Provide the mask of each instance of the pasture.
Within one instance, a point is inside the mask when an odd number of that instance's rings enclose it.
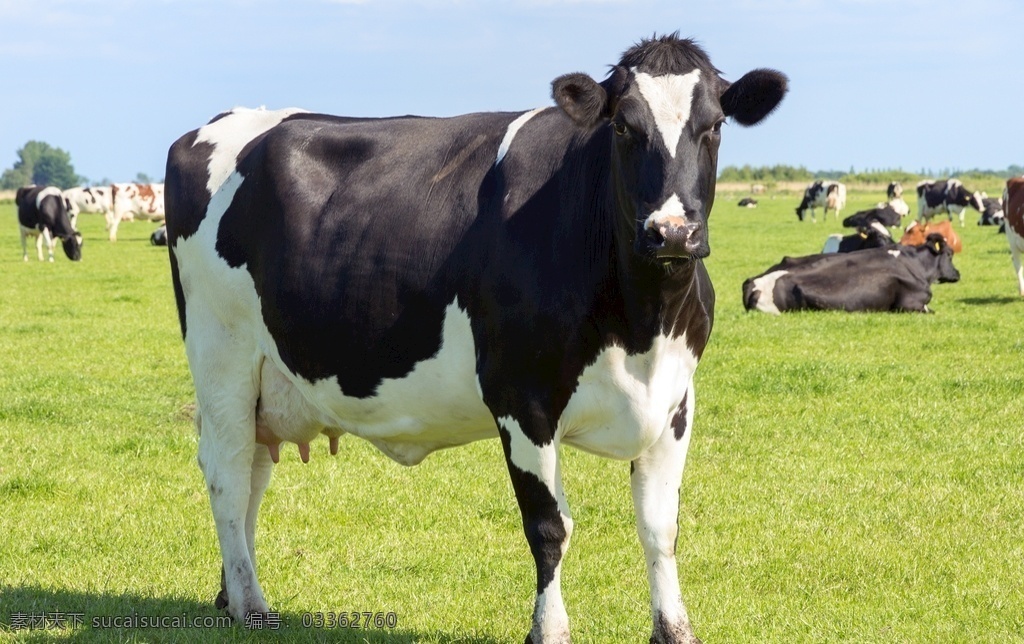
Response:
[[[399,467],[360,439],[343,439],[337,459],[319,439],[306,466],[293,445],[284,449],[262,509],[258,540],[261,583],[283,627],[252,632],[240,628],[99,628],[115,617],[214,618],[220,561],[189,411],[192,392],[171,291],[166,249],[149,246],[150,222],[122,223],[116,245],[105,241],[101,216],[83,214],[78,223],[86,239],[82,263],[22,261],[13,204],[0,202],[0,560],[0,637],[23,641],[233,641],[472,642],[480,644],[522,641],[532,608],[535,572],[497,440],[434,454],[416,468]],[[720,190],[710,222],[712,255],[707,262],[718,296],[715,330],[696,377],[696,422],[682,489],[678,551],[683,594],[696,632],[706,642],[1024,642],[1024,333],[1024,301],[1017,297],[1006,240],[969,210],[963,252],[954,259],[963,280],[933,287],[932,315],[798,313],[775,317],[742,310],[741,282],[782,258],[819,251],[827,234],[842,230],[833,217],[813,225],[792,214],[800,194],[759,195],[758,209],[737,208],[740,193]],[[576,527],[562,572],[566,605],[577,642],[641,642],[650,632],[646,575],[634,524],[627,465],[566,450],[563,476]],[[394,612],[396,628],[304,627],[313,612]],[[79,628],[24,629],[24,617],[82,615]],[[843,216],[875,204],[884,193],[851,191]]]

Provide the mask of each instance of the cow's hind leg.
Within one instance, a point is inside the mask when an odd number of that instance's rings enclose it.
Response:
[[[1012,261],[1014,269],[1018,282],[1019,295],[1024,298],[1024,262],[1022,262],[1021,254],[1021,250],[1014,246],[1011,241],[1011,249]]]
[[[693,389],[692,383],[671,422],[656,443],[632,462],[630,478],[638,532],[645,556],[650,589],[653,630],[650,640],[651,644],[688,644],[700,642],[694,635],[681,595],[675,555],[678,529],[679,490],[689,442],[693,415]]]
[[[527,432],[516,418],[505,416],[498,419],[500,435],[513,487],[522,515],[525,534],[536,565],[537,593],[531,629],[526,639],[527,644],[559,644],[570,642],[568,618],[561,595],[560,580],[561,563],[568,546],[573,526],[562,485],[557,442],[552,438],[553,432],[546,422],[528,424]]]
[[[190,332],[186,342],[190,366],[196,386],[199,439],[199,463],[205,477],[222,556],[222,589],[216,604],[226,607],[235,619],[242,620],[251,612],[267,613],[268,608],[255,574],[253,537],[256,511],[269,478],[269,452],[255,443],[255,416],[259,385],[259,373],[252,349],[232,341],[231,335],[216,323],[198,324],[192,318],[197,306],[189,309],[189,330],[203,328],[203,338],[195,338],[196,332]]]

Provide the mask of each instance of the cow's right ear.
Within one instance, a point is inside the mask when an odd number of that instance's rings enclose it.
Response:
[[[552,83],[552,95],[556,103],[574,122],[583,127],[588,128],[595,126],[606,113],[608,101],[608,94],[602,86],[585,73],[573,73],[558,77]]]
[[[788,78],[779,71],[768,69],[756,69],[746,74],[726,89],[721,95],[720,102],[724,114],[744,126],[755,125],[769,115],[780,103],[788,90]]]

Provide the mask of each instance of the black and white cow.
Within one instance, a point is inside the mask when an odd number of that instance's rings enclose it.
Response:
[[[805,213],[809,208],[812,221],[816,223],[815,209],[819,207],[823,208],[823,217],[827,216],[828,209],[834,210],[834,216],[838,219],[840,210],[845,207],[846,199],[846,185],[835,181],[817,180],[805,189],[804,195],[800,204],[796,209],[796,213],[800,221],[804,220]]]
[[[927,180],[919,182],[916,187],[918,208],[918,221],[928,222],[936,214],[944,213],[948,214],[950,221],[957,215],[962,227],[965,223],[964,211],[969,206],[980,212],[984,209],[980,193],[968,191],[958,179],[947,179],[949,180],[931,181]]]
[[[745,197],[740,199],[738,203],[738,207],[753,208],[757,207],[758,203],[755,199],[749,197]]]
[[[761,274],[745,281],[743,285],[743,300],[745,308],[774,314],[794,310],[893,311],[931,312],[927,306],[932,297],[931,284],[937,282],[957,282],[961,276],[952,263],[953,252],[939,233],[928,235],[926,243],[916,247],[898,246],[892,249],[874,248],[839,254],[823,254],[784,259]]]
[[[908,205],[902,197],[903,189],[901,183],[893,181],[887,186],[887,204],[902,217],[907,216],[910,210]]]
[[[873,222],[877,222],[888,227],[895,227],[901,225],[901,216],[890,204],[884,203],[879,203],[876,207],[869,209],[859,211],[845,218],[842,222],[843,227],[857,228],[859,229],[867,227]]]
[[[722,79],[698,45],[673,35],[643,41],[625,53],[601,83],[577,72],[553,80],[554,107],[438,118],[349,119],[300,111],[232,110],[180,138],[170,149],[166,177],[166,217],[173,282],[188,361],[196,387],[200,466],[205,476],[222,554],[222,589],[217,602],[235,617],[269,610],[255,572],[254,536],[257,511],[282,441],[297,443],[304,461],[311,441],[324,432],[334,452],[341,433],[363,437],[400,464],[415,465],[435,450],[499,436],[537,571],[536,602],[528,642],[569,642],[569,625],[560,590],[560,567],[574,526],[561,484],[561,444],[632,463],[630,479],[651,590],[653,641],[696,642],[680,593],[675,558],[679,489],[694,411],[693,374],[711,332],[714,294],[702,259],[710,253],[706,219],[713,205],[720,127],[727,117],[751,126],[772,112],[786,91],[787,79],[775,70],[754,70],[732,84]]]
[[[983,196],[982,201],[983,208],[978,223],[979,226],[1002,226],[1005,219],[1003,205],[1003,199],[999,198],[991,198]]]
[[[836,253],[846,253],[869,248],[891,248],[897,245],[887,228],[878,221],[872,221],[866,226],[859,228],[857,233],[845,236],[838,234],[833,234],[828,237],[822,250],[823,254]]]
[[[54,262],[54,242],[58,237],[62,242],[62,246],[67,257],[73,261],[81,260],[82,236],[74,228],[68,215],[66,200],[58,187],[29,186],[18,189],[15,195],[24,260],[28,261],[26,238],[35,235],[38,260],[43,261],[42,243],[47,244],[49,261]]]

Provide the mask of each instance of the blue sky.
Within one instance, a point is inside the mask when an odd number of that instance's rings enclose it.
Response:
[[[76,171],[92,180],[132,180],[139,171],[162,179],[167,147],[179,136],[232,106],[300,107],[328,113],[365,116],[416,114],[443,116],[475,111],[517,111],[550,104],[550,82],[558,75],[581,70],[601,79],[624,50],[642,37],[676,31],[701,41],[726,79],[734,80],[753,67],[775,67],[790,76],[791,92],[775,114],[757,128],[726,127],[719,166],[789,164],[816,169],[921,168],[1001,168],[1024,163],[1024,135],[1017,122],[1024,99],[1022,0],[513,0],[500,1],[408,0],[0,0],[0,67],[5,88],[0,106],[0,170],[12,166],[23,143],[38,139],[70,151]]]

